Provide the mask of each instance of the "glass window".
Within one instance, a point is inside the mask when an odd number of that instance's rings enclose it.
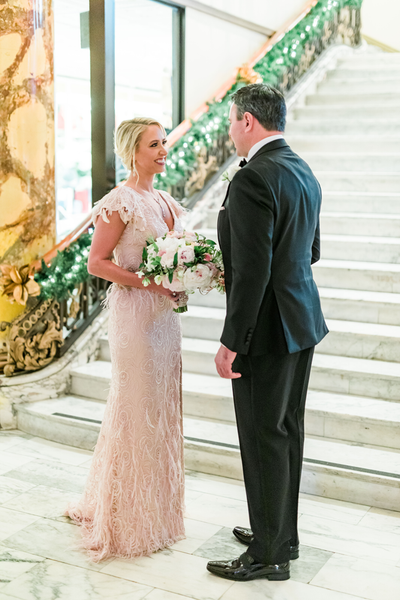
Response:
[[[116,127],[121,121],[140,116],[153,118],[161,122],[168,132],[173,128],[173,29],[175,8],[152,0],[115,0],[115,109]],[[117,160],[117,183],[127,176],[121,163]]]
[[[54,57],[55,91],[56,165],[57,238],[60,240],[77,226],[91,210],[91,107],[90,84],[89,15],[89,0],[54,0],[54,22],[55,32]]]

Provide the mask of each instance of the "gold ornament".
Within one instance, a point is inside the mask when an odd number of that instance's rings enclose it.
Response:
[[[8,377],[22,372],[35,371],[48,365],[54,360],[58,348],[64,343],[59,314],[59,304],[54,299],[44,301],[31,310],[17,318],[13,323],[0,322],[0,330],[4,331],[9,328],[6,339],[0,347],[0,370]]]
[[[39,296],[41,292],[41,289],[38,283],[33,279],[33,275],[30,275],[30,269],[29,265],[25,265],[19,269],[15,266],[4,264],[0,266],[2,276],[0,279],[0,285],[3,290],[2,295],[7,296],[10,302],[16,302],[21,305],[25,306],[29,297]]]
[[[242,81],[248,84],[257,83],[261,83],[262,79],[259,74],[254,71],[246,62],[238,70],[237,77],[237,81]]]

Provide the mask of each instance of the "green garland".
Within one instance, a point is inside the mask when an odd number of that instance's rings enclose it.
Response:
[[[84,282],[88,279],[87,260],[92,239],[92,231],[82,234],[78,240],[62,251],[58,253],[49,266],[42,260],[42,270],[35,274],[34,279],[41,287],[41,294],[38,300],[43,300],[55,298],[59,301],[66,299],[78,285]]]
[[[323,34],[325,23],[331,20],[334,13],[345,7],[360,8],[363,0],[320,0],[301,21],[278,42],[272,48],[254,67],[254,71],[258,74],[264,83],[275,86],[287,69],[295,66],[299,63],[308,42]],[[192,121],[192,126],[188,133],[181,138],[174,145],[168,158],[165,172],[156,176],[156,187],[163,190],[167,190],[172,186],[177,184],[191,172],[196,164],[198,154],[202,147],[212,146],[215,140],[222,135],[227,135],[229,128],[228,118],[230,97],[239,87],[246,85],[243,81],[237,80],[221,101],[208,103],[209,110],[195,122]]]
[[[316,6],[291,30],[254,66],[254,70],[266,84],[276,85],[286,70],[295,66],[300,62],[307,43],[323,34],[325,23],[331,20],[334,12],[338,12],[345,7],[360,8],[363,0],[319,0]],[[156,187],[165,190],[179,183],[195,167],[201,148],[210,146],[222,135],[227,135],[229,127],[228,117],[230,97],[238,88],[247,84],[238,79],[222,100],[210,102],[208,112],[195,122],[187,133],[175,143],[168,158],[165,172],[156,177]],[[82,235],[79,239],[57,255],[49,267],[42,260],[42,270],[35,275],[35,279],[41,286],[41,300],[52,298],[59,300],[67,299],[76,286],[88,279],[87,260],[93,232]]]

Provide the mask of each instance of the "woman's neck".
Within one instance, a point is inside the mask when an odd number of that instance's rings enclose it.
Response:
[[[131,171],[130,175],[125,184],[135,189],[150,193],[154,192],[153,181],[154,183],[154,174],[139,173],[138,176]]]

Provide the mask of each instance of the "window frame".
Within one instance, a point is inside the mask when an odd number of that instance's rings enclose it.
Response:
[[[92,205],[115,187],[116,183],[115,158],[113,143],[115,123],[115,0],[89,0],[90,67],[91,91],[92,159]],[[185,118],[185,8],[169,0],[149,0],[169,6],[173,9],[173,73],[172,86],[173,108],[173,129]]]

